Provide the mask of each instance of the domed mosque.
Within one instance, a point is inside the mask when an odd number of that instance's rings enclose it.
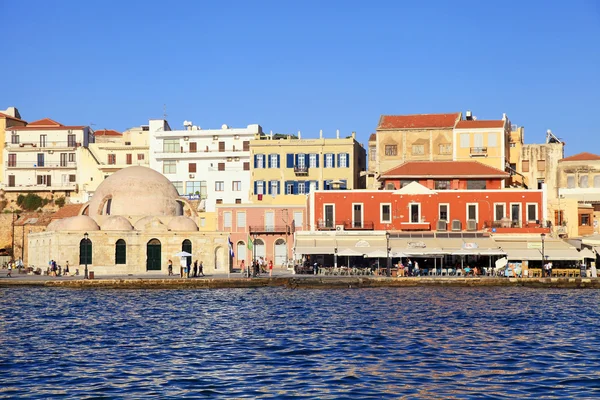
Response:
[[[174,273],[179,272],[180,258],[174,254],[184,251],[193,255],[186,262],[203,261],[205,271],[227,272],[230,264],[227,234],[218,232],[199,232],[196,212],[186,199],[180,196],[171,182],[161,173],[146,167],[132,166],[118,171],[104,180],[98,187],[90,201],[82,206],[77,216],[56,220],[49,224],[46,232],[29,234],[30,264],[44,269],[50,259],[64,266],[68,260],[72,275],[77,268],[82,275],[85,263],[96,276],[153,273],[167,274],[168,259],[173,261]]]

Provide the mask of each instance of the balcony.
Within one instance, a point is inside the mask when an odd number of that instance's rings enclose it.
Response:
[[[264,224],[266,225],[249,226],[249,231],[251,235],[256,234],[290,234],[291,232],[289,225],[270,225]]]
[[[504,219],[506,220],[483,221],[483,230],[490,230],[494,233],[549,233],[550,229],[546,227],[543,221],[528,221],[512,220]]]
[[[331,231],[335,230],[339,231],[364,230],[374,230],[374,222],[370,221],[363,221],[362,223],[359,221],[332,221],[334,220],[322,221],[323,220],[317,222],[317,230],[322,231]]]
[[[74,183],[65,183],[57,182],[59,183],[54,183],[49,186],[44,184],[37,185],[21,185],[17,184],[11,187],[9,184],[3,184],[2,189],[8,192],[12,192],[47,191],[78,191],[78,184],[73,182]]]
[[[294,172],[296,176],[307,176],[309,171],[308,170],[308,166],[294,166]]]
[[[29,161],[17,162],[11,162],[9,161],[4,164],[9,169],[52,169],[56,168],[61,169],[77,169],[77,162],[43,162],[41,165],[36,162]]]
[[[48,151],[50,152],[56,150],[74,149],[82,146],[82,142],[66,141],[48,141],[44,143],[34,142],[25,142],[17,143],[5,142],[5,147],[11,151],[34,151],[38,152],[43,151]]]
[[[487,147],[471,147],[470,150],[470,156],[473,157],[486,157],[487,155]]]

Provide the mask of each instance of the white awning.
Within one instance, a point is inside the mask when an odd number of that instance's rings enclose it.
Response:
[[[567,249],[549,249],[544,251],[545,260],[549,261],[560,260],[580,260],[584,257],[575,249],[565,248]],[[542,253],[541,249],[519,249],[506,249],[508,259],[512,261],[527,260],[542,260]]]
[[[504,255],[507,253],[500,248],[496,242],[490,238],[438,238],[437,240],[441,243],[443,250],[452,255],[482,255],[486,256],[499,255]]]
[[[316,239],[313,237],[297,237],[294,251],[296,255],[330,254],[334,254],[335,248],[335,239],[331,238],[320,238]]]
[[[580,251],[580,253],[581,257],[585,259],[586,258],[592,259],[596,259],[596,253],[593,251],[587,248],[585,248]]]
[[[390,238],[390,245],[392,253],[402,253],[408,256],[441,255],[449,253],[443,251],[437,240],[434,238]]]

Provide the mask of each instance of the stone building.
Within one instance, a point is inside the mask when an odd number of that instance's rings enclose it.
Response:
[[[29,265],[45,269],[51,259],[64,266],[68,260],[72,274],[78,269],[81,275],[86,264],[97,275],[156,274],[167,274],[167,260],[173,260],[175,274],[179,272],[180,258],[173,256],[179,251],[191,252],[193,260],[203,261],[205,272],[226,273],[230,267],[230,262],[227,233],[199,232],[196,222],[197,214],[187,201],[179,196],[176,189],[168,179],[152,169],[140,166],[132,166],[118,171],[103,181],[98,187],[90,201],[82,206],[79,215],[56,220],[49,224],[46,232],[32,233],[28,235]],[[83,236],[89,234],[89,242]]]

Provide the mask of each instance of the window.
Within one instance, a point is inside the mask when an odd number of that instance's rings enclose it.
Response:
[[[9,154],[8,161],[8,167],[16,167],[17,163],[17,155],[13,153],[14,154]]]
[[[186,184],[186,189],[185,193],[188,194],[199,194],[201,199],[206,199],[207,195],[207,186],[206,181],[187,181]]]
[[[510,204],[511,210],[511,215],[512,227],[520,227],[521,215],[521,204],[519,203],[512,203]]]
[[[278,155],[276,154],[271,154],[269,158],[270,158],[269,168],[279,168],[278,157]]]
[[[439,220],[449,222],[449,205],[447,204],[439,204]]]
[[[225,163],[218,163],[218,171],[225,171]]]
[[[509,166],[510,169],[514,171],[517,171],[517,164],[515,163],[510,163]]]
[[[40,135],[40,147],[46,147],[47,143],[47,135],[43,134],[45,135]]]
[[[334,228],[334,222],[335,224],[334,217],[335,219],[334,205],[332,204],[325,204],[324,207],[324,227],[329,228]]]
[[[164,161],[163,164],[163,174],[175,174],[176,172],[176,162],[175,160],[172,160],[168,161]]]
[[[478,205],[476,204],[467,204],[467,220],[473,220],[478,221]]]
[[[131,165],[132,163],[132,154],[126,154],[126,163],[127,165]]]
[[[244,228],[246,225],[246,212],[240,211],[239,210],[236,214],[237,221],[237,227],[240,228]]]
[[[522,160],[522,172],[529,172],[529,162],[528,160],[524,160],[523,162]]]
[[[470,135],[467,133],[461,133],[460,136],[460,147],[463,148],[469,148],[470,146]]]
[[[257,154],[256,156],[255,154],[256,168],[264,168],[264,155],[262,154]]]
[[[293,215],[294,215],[294,224],[296,229],[304,227],[303,226],[303,212],[301,211],[295,211]]]
[[[314,154],[309,154],[309,167],[312,168],[317,168],[317,163],[318,155],[313,153]]]
[[[279,194],[278,192],[279,182],[280,181],[270,181],[270,194],[275,195]]]
[[[305,182],[298,182],[298,194],[304,194],[306,193],[306,189]]]
[[[224,181],[216,181],[215,184],[215,191],[224,191]]]
[[[294,183],[292,182],[286,182],[286,193],[284,194],[290,195],[294,194]]]
[[[515,148],[516,146],[517,145],[513,142],[511,142],[509,146],[511,147],[509,148]]]
[[[245,171],[249,171],[250,169],[250,163],[248,162],[244,162],[243,165],[243,170]]]
[[[575,188],[575,177],[574,175],[571,175],[567,176],[567,188]]]
[[[301,153],[296,156],[297,158],[297,167],[300,169],[304,169],[306,165],[306,158],[305,154]]]
[[[369,161],[376,161],[376,147],[371,146],[370,148],[369,146]]]
[[[69,182],[71,183],[75,183],[76,181],[76,175],[72,174],[73,175],[69,175]]]
[[[495,204],[494,207],[494,220],[497,221],[502,221],[505,217],[506,216],[505,205],[504,203],[500,204]]]
[[[450,181],[448,180],[436,180],[435,183],[435,189],[438,190],[449,190],[450,188]]]
[[[537,167],[538,171],[545,171],[546,161],[544,160],[538,160],[537,163]]]
[[[488,147],[497,147],[498,143],[497,142],[498,134],[496,133],[489,133],[488,136]]]
[[[188,172],[191,173],[195,173],[196,171],[196,163],[189,163],[188,168]]]
[[[166,153],[175,153],[180,152],[180,143],[179,139],[164,139],[163,142],[163,152]]]
[[[242,241],[238,241],[236,247],[237,247],[236,251],[235,256],[237,259],[238,260],[243,260],[245,261],[247,256],[246,255],[246,244]]]
[[[409,222],[412,223],[419,223],[421,218],[420,217],[420,204],[418,203],[412,203],[410,204],[409,205],[409,218],[410,218]]]
[[[400,180],[400,188],[402,188],[408,185],[413,182],[415,181],[412,180]]]
[[[397,156],[397,145],[385,145],[385,155],[388,156]]]
[[[138,155],[137,153],[137,157],[138,161],[141,161],[145,159],[145,155],[143,153],[139,153]]]
[[[348,166],[348,158],[346,153],[342,153],[340,154],[339,155],[339,163],[338,167],[343,168],[347,168]]]
[[[590,224],[590,215],[588,214],[580,214],[580,226],[589,226]]]
[[[221,199],[216,199],[216,204],[223,204],[223,200]]]
[[[536,221],[538,220],[537,213],[537,204],[533,203],[535,204],[527,204],[527,221]]]
[[[9,175],[8,178],[8,187],[14,187],[16,186],[15,175]]]
[[[126,264],[126,242],[122,239],[118,239],[115,245],[115,264]]]
[[[593,184],[594,188],[600,188],[600,175],[595,175],[593,179]]]
[[[254,194],[265,194],[265,182],[263,181],[256,181],[255,183],[256,189],[256,193]]]
[[[238,198],[235,199],[235,204],[242,204],[242,200]]]
[[[76,162],[76,154],[74,153],[69,153],[68,157],[68,161],[71,162]]]
[[[555,210],[555,225],[558,226],[563,226],[564,222],[564,215],[563,210]]]
[[[224,141],[220,141],[218,144],[219,153],[220,152],[225,152],[225,143]]]
[[[60,156],[60,166],[62,167],[66,167],[67,165],[67,153],[61,153]]]
[[[452,145],[450,144],[439,144],[439,154],[452,154]]]
[[[189,152],[192,153],[196,153],[197,151],[197,143],[195,142],[190,142],[189,145]]]
[[[485,190],[486,188],[486,181],[484,180],[467,180],[467,189],[470,190]]]
[[[587,188],[589,187],[588,182],[588,176],[586,175],[581,175],[579,179],[579,188]]]
[[[232,213],[229,211],[223,213],[223,224],[224,228],[231,228],[232,226]]]
[[[395,184],[392,182],[388,182],[387,184],[386,182],[385,189],[388,190],[395,190]]]
[[[325,168],[333,168],[334,166],[334,158],[333,154],[329,153],[325,155]]]
[[[242,182],[240,181],[233,181],[232,184],[232,191],[241,191],[242,189]]]
[[[542,190],[543,189],[544,179],[538,179],[537,182],[537,188],[538,190]]]
[[[206,219],[205,217],[201,217],[200,220],[200,227],[205,227],[206,225]]]
[[[182,195],[183,193],[183,182],[181,181],[174,181],[176,182],[172,182],[172,183],[176,189],[179,195]]]
[[[76,147],[76,135],[72,134],[70,134],[67,136],[68,142],[68,147]]]
[[[92,264],[92,252],[93,254],[92,241],[89,239],[83,239],[80,241],[79,258],[79,264],[82,265],[88,265]]]
[[[114,154],[109,154],[108,157],[108,164],[111,165],[115,165],[116,163],[116,155]]]
[[[19,144],[19,135],[15,134],[12,134],[11,137],[11,143],[14,144]]]
[[[37,166],[39,167],[43,167],[45,164],[45,157],[44,153],[41,153],[37,154]]]
[[[412,145],[412,155],[424,155],[425,153],[424,149],[424,145],[420,144],[418,145]]]
[[[391,223],[392,220],[391,215],[391,204],[381,204],[380,209],[380,222],[383,223]]]
[[[243,151],[249,151],[249,141],[243,141]]]
[[[474,147],[480,149],[484,147],[483,142],[483,134],[481,133],[477,133],[473,135],[474,139]]]

